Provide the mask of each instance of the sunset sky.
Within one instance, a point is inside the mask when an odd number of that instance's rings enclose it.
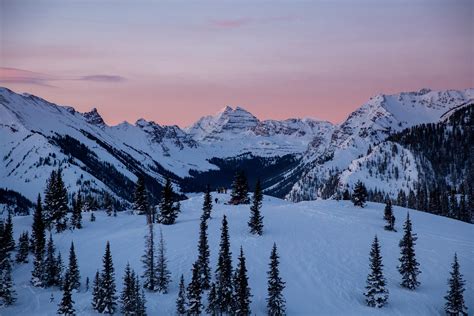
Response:
[[[425,87],[435,89],[462,89],[474,86],[474,0],[390,0],[276,1],[84,1],[0,0],[0,84],[18,92],[29,92],[59,104],[70,105],[83,112],[96,106],[108,123],[115,124],[125,120],[132,122],[141,117],[163,124],[189,125],[203,115],[212,114],[226,105],[242,106],[262,119],[272,118],[311,117],[339,122],[374,94],[418,90]]]

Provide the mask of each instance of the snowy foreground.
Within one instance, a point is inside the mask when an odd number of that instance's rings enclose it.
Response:
[[[414,232],[418,234],[416,252],[422,273],[420,277],[421,287],[413,292],[399,287],[400,276],[396,268],[399,255],[398,243],[402,236],[402,224],[406,216],[407,209],[394,207],[398,232],[388,232],[383,229],[383,204],[371,203],[364,209],[356,208],[348,201],[314,201],[295,204],[266,196],[263,203],[264,231],[263,237],[254,237],[248,233],[247,223],[249,214],[249,206],[214,205],[208,232],[211,252],[211,267],[215,269],[219,244],[221,219],[224,213],[228,216],[234,267],[239,247],[243,246],[247,260],[252,298],[252,313],[262,315],[266,313],[266,275],[271,247],[275,240],[281,257],[280,272],[287,286],[284,292],[287,302],[288,315],[434,315],[443,314],[444,297],[454,252],[457,253],[466,284],[465,298],[469,313],[474,313],[474,225],[411,210]],[[66,263],[70,242],[74,240],[83,285],[80,293],[73,293],[76,311],[82,315],[95,315],[91,307],[91,290],[85,293],[84,284],[87,276],[92,282],[96,269],[101,269],[106,240],[110,240],[118,290],[122,289],[122,277],[125,266],[129,261],[135,270],[141,271],[141,257],[144,251],[145,217],[120,213],[116,218],[107,216],[102,212],[96,212],[97,222],[89,222],[89,214],[84,213],[84,229],[55,235],[54,240]],[[175,301],[177,296],[179,276],[183,273],[187,284],[190,280],[192,264],[197,257],[197,244],[202,202],[202,195],[197,195],[182,203],[182,211],[175,225],[162,227],[167,246],[167,253],[173,280],[169,294],[147,293],[147,310],[149,315],[175,315]],[[14,306],[0,310],[0,315],[55,315],[62,294],[59,290],[33,288],[29,283],[32,261],[30,256],[30,264],[14,265],[14,279],[18,300]],[[368,258],[371,244],[375,234],[379,236],[390,296],[388,305],[381,309],[373,309],[365,306],[363,293],[369,266]],[[25,230],[29,230],[32,220],[30,216],[14,218],[15,239]],[[215,195],[222,201],[228,199],[223,195]],[[50,295],[54,292],[54,302],[50,304]]]

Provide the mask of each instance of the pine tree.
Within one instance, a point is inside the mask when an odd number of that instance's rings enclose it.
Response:
[[[36,256],[43,253],[45,248],[46,243],[45,228],[45,224],[43,220],[43,210],[41,201],[41,197],[38,193],[37,203],[33,217],[32,232],[32,236],[34,243],[34,249],[33,251]]]
[[[66,271],[64,279],[63,292],[63,296],[58,308],[57,313],[58,314],[71,316],[76,315],[76,312],[74,308],[74,302],[72,298],[72,286],[71,277],[68,271],[67,273]]]
[[[203,305],[202,307],[201,299],[203,290],[201,287],[201,282],[200,269],[197,263],[194,262],[192,270],[192,278],[191,282],[188,286],[187,291],[188,304],[187,315],[200,315]]]
[[[283,291],[285,287],[285,282],[283,282],[280,276],[279,269],[279,257],[277,251],[277,247],[274,242],[270,257],[269,271],[267,272],[268,278],[268,286],[267,307],[267,311],[268,315],[273,315],[277,316],[286,314],[286,302],[283,296]]]
[[[186,314],[186,291],[184,281],[184,277],[185,276],[181,275],[179,286],[179,290],[178,295],[176,302],[176,310],[178,315],[182,315]]]
[[[234,300],[233,313],[237,315],[251,315],[250,307],[251,299],[250,288],[248,282],[246,263],[242,247],[240,249],[240,255],[238,259],[238,265],[235,272],[234,283]]]
[[[123,280],[123,288],[120,299],[121,303],[121,312],[125,315],[135,315],[138,306],[137,301],[139,297],[137,297],[135,282],[135,274],[132,270],[129,263],[127,263]]]
[[[384,220],[386,221],[386,225],[384,226],[385,230],[394,231],[395,216],[393,215],[392,204],[390,199],[389,198],[386,202],[385,208],[384,211]]]
[[[141,288],[139,278],[137,275],[135,278],[135,294],[137,298],[137,306],[135,314],[137,316],[146,316],[146,299],[144,290]]]
[[[364,184],[359,180],[355,185],[354,190],[352,195],[352,199],[354,206],[364,207],[367,199],[367,190]]]
[[[88,292],[89,290],[90,282],[89,277],[86,277],[85,286],[85,291]]]
[[[71,243],[69,255],[69,262],[67,272],[69,278],[68,282],[70,283],[71,289],[79,290],[80,286],[80,274],[76,256],[74,248],[74,244],[72,241]]]
[[[205,195],[204,194],[203,210],[202,219],[206,221],[211,218],[212,204],[212,199],[210,187],[211,186],[207,185]]]
[[[56,178],[55,196],[56,206],[55,204],[54,214],[53,218],[56,224],[56,232],[60,232],[64,231],[67,227],[68,200],[68,194],[64,183],[62,179],[62,175],[61,170],[58,170],[56,175],[57,179]]]
[[[16,300],[16,293],[14,289],[14,286],[12,278],[12,271],[10,255],[8,251],[7,252],[4,243],[0,250],[0,306],[8,306],[13,304]]]
[[[56,251],[53,240],[52,235],[50,234],[46,251],[46,256],[45,254],[44,261],[43,270],[41,284],[47,287],[56,286],[61,286],[60,277],[60,268],[61,262],[59,262],[57,257],[54,256]]]
[[[107,215],[110,216],[112,216],[114,208],[113,206],[113,202],[111,197],[109,193],[107,192],[105,192],[104,197],[104,201],[103,205]]]
[[[171,274],[168,269],[168,265],[166,257],[166,249],[165,242],[163,236],[161,228],[160,231],[160,238],[158,247],[157,266],[157,290],[162,293],[167,293],[169,284],[171,281]]]
[[[216,272],[216,299],[219,305],[218,309],[220,313],[227,313],[231,312],[233,287],[232,286],[232,261],[230,248],[230,244],[227,220],[225,214],[222,221],[220,247]]]
[[[366,302],[368,306],[373,307],[383,307],[386,303],[388,299],[388,291],[385,287],[386,283],[383,273],[382,257],[380,251],[380,247],[377,236],[375,236],[371,249],[370,254],[370,269],[371,271],[367,278],[366,292],[364,294],[366,298]]]
[[[47,228],[51,231],[53,225],[54,215],[56,204],[56,198],[55,194],[56,190],[56,182],[57,178],[56,174],[56,170],[52,170],[50,176],[47,181],[46,185],[44,203],[44,214],[43,218],[45,222]]]
[[[100,299],[99,304],[97,310],[101,313],[111,314],[115,313],[116,309],[117,302],[115,281],[115,277],[113,264],[112,257],[110,249],[110,243],[107,241],[105,253],[103,259],[103,269],[100,276],[100,283],[101,287],[100,292]]]
[[[96,217],[93,211],[92,210],[90,217],[90,222],[95,222],[96,221]]]
[[[260,183],[260,180],[257,180],[253,197],[252,202],[252,206],[250,207],[251,215],[250,219],[248,223],[250,229],[250,233],[259,235],[263,235],[263,217],[260,212],[262,204],[263,196]]]
[[[175,223],[177,217],[179,212],[180,212],[180,208],[179,203],[174,203],[174,193],[170,179],[166,177],[166,182],[162,192],[162,196],[159,207],[160,211],[159,222],[165,225],[171,225]]]
[[[13,235],[13,224],[12,217],[10,212],[8,212],[8,216],[4,226],[3,236],[2,236],[5,249],[8,252],[13,251],[15,248],[15,241]]]
[[[54,281],[54,285],[58,286],[61,288],[63,283],[63,279],[62,277],[64,268],[61,253],[59,251],[55,261],[55,269],[54,276],[55,274]]]
[[[99,311],[99,306],[101,306],[103,301],[101,289],[102,288],[100,276],[99,272],[97,269],[93,283],[92,298],[93,296],[92,302],[92,306],[94,310]]]
[[[407,217],[404,226],[404,235],[399,244],[401,252],[401,257],[399,258],[400,264],[398,267],[398,269],[402,277],[401,286],[412,290],[416,289],[420,283],[417,279],[418,274],[422,272],[418,268],[419,264],[416,259],[415,254],[414,246],[417,239],[416,234],[412,233],[412,225],[408,212]]]
[[[71,219],[71,226],[76,229],[81,229],[82,227],[82,213],[83,203],[82,198],[80,193],[78,193],[76,198],[74,199],[73,200],[73,207]]]
[[[206,312],[211,315],[213,316],[218,315],[219,309],[219,303],[217,300],[217,292],[215,283],[211,283],[210,290],[208,294],[208,305],[206,309]]]
[[[230,199],[229,203],[234,205],[243,204],[249,204],[250,202],[249,198],[248,197],[248,184],[246,176],[244,172],[242,171],[237,171],[232,184],[231,201]]]
[[[28,261],[29,247],[29,238],[28,231],[25,231],[20,235],[18,243],[18,251],[15,259],[17,263],[27,263]]]
[[[154,241],[154,229],[153,224],[149,224],[149,232],[145,239],[145,253],[142,257],[142,261],[144,269],[144,272],[142,276],[144,282],[143,284],[144,288],[150,291],[158,291],[158,282],[156,260],[155,248]]]
[[[467,309],[464,301],[463,292],[465,291],[464,286],[465,282],[464,282],[462,274],[460,272],[460,268],[457,257],[456,252],[454,256],[454,261],[452,265],[451,277],[448,281],[449,289],[445,298],[446,299],[445,310],[446,314],[450,316],[468,316]]]
[[[201,217],[200,228],[200,232],[198,246],[198,255],[197,264],[199,268],[200,272],[201,284],[201,288],[204,290],[208,290],[210,286],[211,276],[210,261],[209,256],[210,258],[210,251],[208,242],[207,231],[208,226],[205,219]]]
[[[139,175],[135,189],[134,198],[134,202],[133,209],[140,215],[147,215],[147,223],[149,224],[153,222],[153,220],[150,215],[150,209],[148,201],[148,194],[146,189],[144,177]]]

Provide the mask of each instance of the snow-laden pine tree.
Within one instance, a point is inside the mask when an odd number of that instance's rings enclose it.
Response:
[[[76,312],[74,308],[74,302],[72,298],[72,286],[71,277],[68,271],[65,274],[64,278],[63,291],[63,295],[60,303],[58,306],[57,314],[71,316],[76,315]]]
[[[232,279],[232,261],[230,247],[230,242],[228,228],[228,224],[226,216],[224,215],[222,222],[220,246],[218,257],[217,267],[215,272],[216,282],[216,299],[219,305],[218,312],[223,313],[230,313],[232,310],[233,297],[232,296],[233,292]]]
[[[386,288],[386,282],[385,278],[383,274],[383,270],[382,257],[380,251],[380,247],[377,236],[375,236],[371,249],[370,254],[370,272],[367,278],[366,285],[366,291],[364,294],[366,298],[366,302],[368,306],[373,307],[383,307],[386,303],[388,299],[388,291]]]
[[[166,225],[170,225],[174,224],[179,212],[180,212],[180,208],[179,203],[174,202],[174,193],[171,181],[169,178],[166,178],[165,186],[164,186],[160,203],[159,207],[160,211],[160,214],[158,219],[159,223]]]
[[[279,269],[279,257],[277,251],[277,247],[274,242],[270,257],[269,271],[267,272],[268,280],[267,308],[267,315],[277,316],[286,315],[286,303],[285,299],[283,295],[283,291],[285,287],[285,282],[281,279]]]
[[[384,220],[386,221],[386,225],[384,227],[385,229],[390,231],[394,231],[395,217],[393,214],[392,204],[390,199],[387,199],[386,204],[384,210]]]
[[[250,233],[258,235],[263,235],[263,217],[260,212],[262,204],[263,196],[261,187],[260,180],[257,180],[255,187],[255,189],[252,200],[252,204],[250,208],[251,216],[250,214],[250,219],[248,223],[250,229]]]
[[[234,205],[243,204],[249,204],[250,202],[248,195],[248,185],[247,178],[244,172],[242,171],[238,171],[235,176],[232,185],[231,199],[230,199],[229,203]]]
[[[78,193],[76,198],[73,199],[73,206],[71,220],[71,226],[75,229],[81,229],[82,227],[82,213],[83,203],[82,198],[80,193]]]
[[[117,305],[116,289],[115,280],[115,276],[112,258],[110,247],[110,243],[107,241],[105,253],[103,259],[103,269],[100,276],[100,300],[98,305],[97,310],[100,313],[112,314],[115,313]]]
[[[27,230],[20,235],[18,243],[18,250],[16,255],[15,260],[18,263],[27,263],[28,261],[28,256],[30,248],[30,242],[28,232]]]
[[[201,288],[204,290],[208,290],[210,286],[211,279],[210,256],[210,251],[208,242],[207,229],[208,228],[206,220],[203,218],[201,218],[200,225],[200,232],[198,246],[198,255],[197,264],[200,270]]]
[[[452,270],[450,273],[450,277],[448,281],[449,289],[445,298],[446,299],[445,310],[446,314],[450,316],[466,316],[468,315],[466,306],[464,300],[463,292],[465,291],[464,286],[465,282],[464,282],[462,274],[460,272],[460,268],[457,257],[456,252],[454,256],[454,261],[452,265]]]
[[[80,288],[80,273],[74,247],[74,243],[72,241],[71,243],[69,255],[69,260],[68,267],[66,273],[67,273],[69,278],[68,282],[70,283],[71,289],[72,290],[79,290]]]
[[[145,236],[145,252],[143,256],[142,255],[142,260],[144,271],[142,276],[143,280],[143,287],[148,290],[153,292],[158,291],[158,281],[157,272],[156,257],[154,239],[154,228],[153,224],[149,224],[149,231],[147,236]]]
[[[99,311],[99,306],[101,306],[103,301],[103,298],[101,290],[102,287],[101,282],[99,270],[97,270],[93,281],[92,298],[92,308],[97,311]]]
[[[185,276],[181,275],[180,279],[178,296],[176,300],[176,312],[178,315],[182,315],[186,314],[186,304],[187,306],[186,297],[186,290],[184,281],[184,277]]]
[[[212,204],[213,203],[211,193],[210,185],[208,184],[206,187],[206,191],[204,196],[203,207],[202,211],[203,209],[202,219],[206,221],[211,218]]]
[[[216,286],[214,282],[210,284],[210,290],[208,294],[208,305],[205,312],[212,316],[218,315],[219,313],[219,303],[217,300]]]
[[[158,250],[156,264],[157,270],[156,268],[157,284],[157,290],[162,293],[167,293],[169,284],[171,281],[171,273],[168,268],[168,264],[166,256],[166,247],[162,231],[160,228],[160,237],[158,246]]]
[[[365,185],[359,180],[355,185],[352,195],[352,201],[355,206],[363,207],[365,206],[368,194]]]
[[[149,212],[148,194],[145,185],[145,181],[143,176],[139,176],[136,185],[134,195],[134,201],[133,208],[137,214],[142,215],[147,215],[147,223],[149,224],[153,222]]]
[[[412,290],[416,289],[420,284],[417,278],[421,272],[419,269],[419,264],[416,259],[414,246],[417,239],[416,234],[412,233],[412,225],[408,212],[407,217],[403,228],[405,233],[399,243],[401,255],[399,259],[400,263],[398,267],[397,267],[402,277],[401,286],[406,288]]]
[[[63,232],[67,227],[68,198],[66,187],[62,179],[62,174],[60,169],[56,170],[58,171],[53,170],[47,183],[44,202],[45,217],[44,218],[48,228],[50,230],[55,226],[57,232]]]
[[[203,289],[201,287],[201,282],[200,269],[197,263],[194,263],[192,270],[192,278],[190,283],[187,289],[187,305],[188,303],[187,314],[190,315],[200,315],[203,307],[201,302]]]
[[[251,297],[250,288],[248,282],[246,263],[244,253],[242,247],[240,249],[240,254],[238,258],[238,264],[234,276],[234,297],[233,314],[242,316],[251,314],[250,306],[251,302]]]

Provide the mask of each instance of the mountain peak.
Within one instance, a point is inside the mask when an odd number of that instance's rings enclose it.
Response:
[[[91,109],[91,111],[83,113],[83,115],[88,123],[91,124],[101,126],[105,125],[105,123],[103,119],[96,108],[95,107]]]

